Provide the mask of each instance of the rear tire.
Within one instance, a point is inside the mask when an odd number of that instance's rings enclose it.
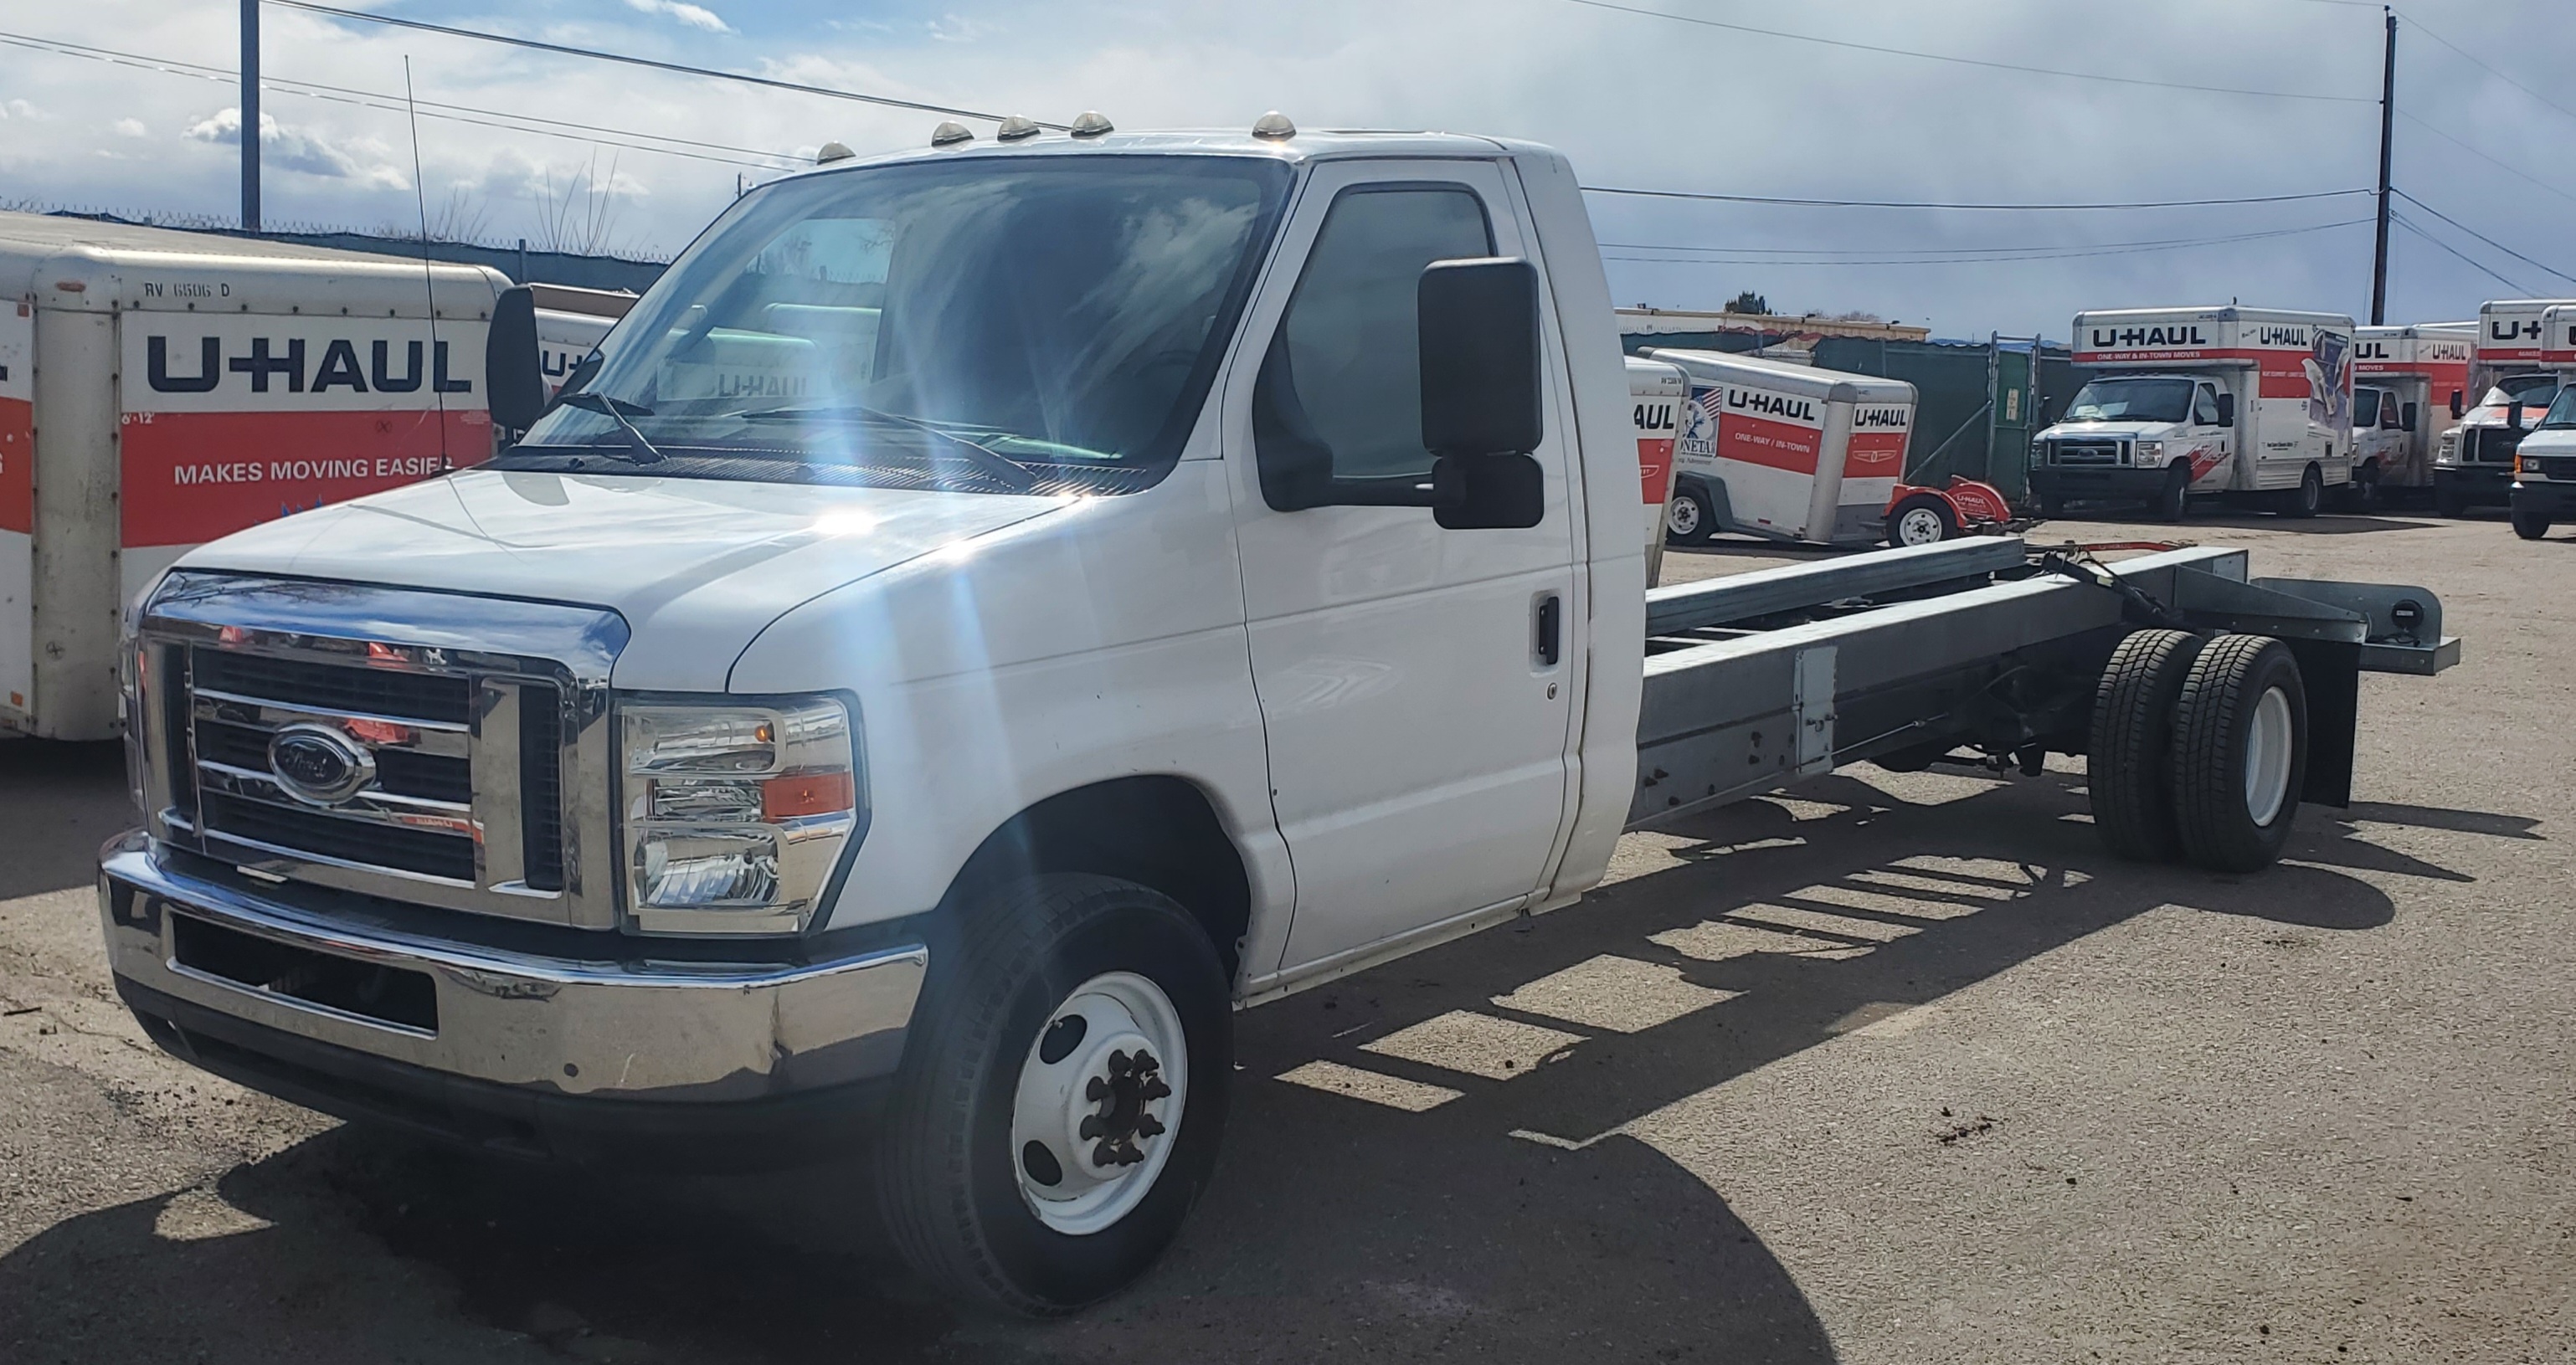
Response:
[[[2511,525],[2516,535],[2523,540],[2540,540],[2547,536],[2553,525],[2552,519],[2545,514],[2516,507],[2510,511]]]
[[[2169,771],[2175,705],[2206,638],[2185,631],[2153,629],[2130,633],[2115,649],[2096,688],[2088,753],[2088,795],[2097,830],[2114,855],[2137,861],[2171,861],[2180,851]]]
[[[936,949],[897,1077],[876,1167],[879,1196],[893,1240],[913,1269],[952,1299],[1024,1315],[1061,1315],[1108,1296],[1141,1276],[1171,1243],[1212,1170],[1225,1118],[1232,1061],[1227,975],[1203,930],[1180,906],[1148,888],[1101,876],[1064,874],[1005,882],[961,906],[955,945]],[[1115,1152],[1086,1126],[1080,1141],[1045,1127],[1066,1128],[1065,1103],[1083,1078],[1032,1100],[1032,1074],[1098,1059],[1113,1081],[1161,1075],[1171,1082],[1162,1097],[1111,1095],[1113,1140],[1135,1142],[1142,1154]],[[1090,1044],[1178,1034],[1186,1044],[1149,1059],[1122,1051],[1091,1059],[1072,1016],[1103,993],[1137,1002],[1122,1014],[1113,999]],[[1104,1198],[1042,1217],[1037,1192],[1070,1181]],[[1015,1138],[1048,1131],[1052,1150],[1028,1155]],[[1081,1153],[1111,1150],[1105,1172],[1092,1172]],[[1160,1105],[1162,1117],[1142,1125],[1135,1116]],[[1131,1169],[1142,1189],[1118,1186]]]
[[[2191,863],[2215,871],[2252,872],[2276,862],[2288,840],[2299,804],[2307,757],[2307,716],[2301,671],[2287,646],[2267,636],[2229,634],[2212,638],[2193,661],[2175,709],[2170,766],[2175,816],[2182,850]]]
[[[1885,525],[1885,537],[1890,546],[1905,547],[1935,544],[1958,538],[1962,533],[1950,504],[1944,499],[1929,495],[1916,495],[1903,500],[1888,515]]]
[[[1667,542],[1688,545],[1706,544],[1716,532],[1716,517],[1710,501],[1704,492],[1693,486],[1678,487],[1666,505]]]

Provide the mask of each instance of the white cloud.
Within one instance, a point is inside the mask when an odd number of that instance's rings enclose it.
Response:
[[[927,32],[935,40],[946,42],[975,42],[997,31],[996,25],[970,17],[949,13],[927,24]]]
[[[260,141],[262,164],[327,179],[340,179],[386,189],[408,189],[410,183],[400,170],[380,158],[366,160],[355,150],[314,131],[292,127],[263,112]],[[239,108],[226,108],[188,128],[185,135],[192,140],[220,145],[238,146],[243,132]]]
[[[53,122],[58,116],[36,106],[23,98],[14,98],[0,104],[0,118],[14,118],[39,122]]]
[[[110,126],[110,130],[119,136],[140,139],[148,136],[148,129],[140,120],[128,117],[115,120]]]
[[[707,8],[680,0],[626,0],[629,7],[639,12],[669,17],[685,25],[710,32],[729,33],[735,31],[720,16]]]

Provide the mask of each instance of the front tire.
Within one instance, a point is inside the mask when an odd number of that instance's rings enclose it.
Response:
[[[2510,518],[2514,533],[2520,538],[2526,540],[2540,540],[2547,536],[2553,525],[2552,519],[2546,514],[2516,506],[2511,509]]]
[[[2454,490],[2437,486],[2434,495],[2435,515],[2448,519],[2457,519],[2465,516],[2469,506],[2467,496]]]
[[[2321,471],[2312,464],[2303,471],[2300,482],[2296,488],[2278,496],[2277,512],[2280,516],[2291,519],[2306,519],[2315,517],[2321,508],[2323,499],[2323,484]]]
[[[2276,862],[2288,840],[2304,782],[2307,753],[2307,716],[2301,671],[2287,646],[2267,636],[2230,634],[2211,639],[2193,662],[2175,710],[2170,766],[2176,824],[2183,853],[2194,864],[2214,871],[2252,872]]]
[[[2150,509],[2155,520],[2167,523],[2179,523],[2186,519],[2188,511],[2191,476],[2188,465],[2178,464],[2170,468],[2164,483]]]
[[[968,899],[953,947],[937,949],[899,1072],[877,1165],[879,1196],[893,1240],[914,1269],[952,1299],[1026,1315],[1063,1315],[1118,1291],[1144,1273],[1171,1243],[1211,1173],[1225,1119],[1232,1062],[1227,974],[1205,932],[1178,904],[1147,888],[1112,878],[1066,874],[1015,880]]]
[[[1927,495],[1917,495],[1903,500],[1888,516],[1886,522],[1886,539],[1892,546],[1905,547],[1935,544],[1958,538],[1962,533],[1949,504],[1943,499]]]

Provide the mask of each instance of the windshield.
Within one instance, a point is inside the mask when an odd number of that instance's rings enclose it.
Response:
[[[2504,407],[2518,401],[2535,408],[2550,404],[2558,392],[2558,379],[2550,374],[2526,374],[2500,378],[2481,402],[2481,406]]]
[[[1216,156],[1061,156],[912,163],[783,181],[744,198],[701,238],[602,343],[586,406],[554,408],[505,459],[504,467],[617,469],[621,460],[663,475],[880,484],[987,492],[1125,492],[1151,485],[1177,460],[1210,386],[1292,175],[1281,162]]]
[[[2175,423],[2187,420],[2195,381],[2185,378],[2141,377],[2100,379],[2087,382],[2067,408],[2062,420],[2070,422],[2131,421]]]
[[[2576,428],[2576,386],[2568,386],[2560,389],[2545,415],[2538,424],[2537,429],[2561,429]]]

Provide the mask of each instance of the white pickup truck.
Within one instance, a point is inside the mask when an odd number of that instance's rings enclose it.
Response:
[[[2096,820],[2118,851],[2250,872],[2278,855],[2300,801],[2347,801],[2360,671],[2435,672],[2458,655],[2418,588],[2249,579],[2242,550],[2189,549],[2103,566],[2031,559],[2015,538],[1978,537],[1647,591],[1637,442],[1606,279],[1572,168],[1545,148],[1448,134],[1301,134],[1273,115],[1250,132],[1030,137],[833,166],[756,189],[728,210],[602,342],[520,444],[482,467],[263,525],[192,551],[136,601],[122,649],[135,793],[147,825],[104,850],[100,913],[118,988],[156,1041],[205,1068],[321,1109],[535,1158],[617,1151],[720,1164],[852,1151],[868,1124],[891,1232],[924,1276],[960,1297],[1025,1312],[1062,1312],[1115,1291],[1154,1261],[1209,1176],[1233,1083],[1231,1011],[1514,917],[1568,906],[1602,878],[1619,834],[1862,760],[2038,768],[2048,752],[2091,753]],[[534,348],[525,323],[495,324],[495,348]]]

